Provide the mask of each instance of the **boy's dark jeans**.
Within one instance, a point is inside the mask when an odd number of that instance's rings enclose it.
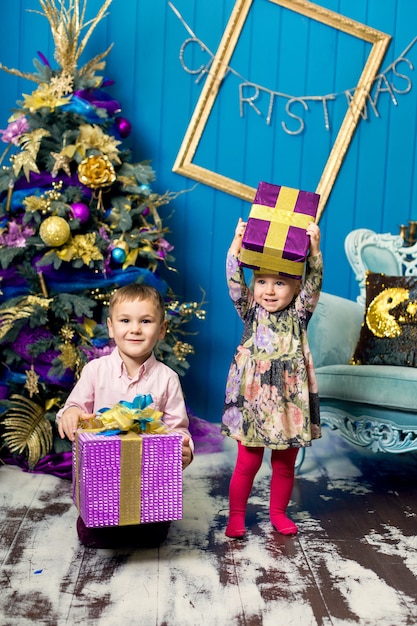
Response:
[[[170,526],[170,522],[151,523],[136,525],[93,528],[86,527],[81,517],[78,517],[76,526],[79,539],[81,543],[87,547],[94,548],[151,548],[158,547],[166,538],[168,534]]]

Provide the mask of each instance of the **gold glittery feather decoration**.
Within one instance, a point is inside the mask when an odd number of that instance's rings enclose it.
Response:
[[[87,0],[69,0],[66,7],[66,0],[39,0],[43,12],[35,10],[29,12],[37,13],[47,18],[50,26],[55,46],[55,59],[61,67],[63,77],[59,84],[65,88],[60,90],[65,92],[68,87],[68,77],[72,77],[77,69],[77,63],[97,25],[107,15],[106,11],[113,0],[105,0],[95,17],[89,21],[85,21]],[[113,43],[102,53],[97,55],[78,70],[78,75],[93,78],[96,71],[103,69],[103,60],[111,51]],[[36,74],[24,72],[14,68],[9,68],[0,63],[0,69],[10,74],[21,77],[39,84],[43,82],[42,76]],[[86,34],[81,38],[82,32],[87,29]]]
[[[11,453],[26,454],[28,460],[29,468],[33,469],[37,462],[51,451],[53,444],[53,437],[52,426],[49,420],[45,418],[45,407],[32,400],[17,394],[13,394],[8,403],[9,407],[4,414],[6,419],[3,419],[4,431],[4,440]]]
[[[26,297],[23,297],[17,305],[9,308],[0,310],[0,339],[3,339],[6,335],[13,327],[17,319],[21,319],[28,318],[32,316],[37,306],[47,309],[52,299],[49,299],[31,295]]]
[[[25,371],[26,377],[26,381],[24,386],[28,391],[31,399],[35,395],[39,393],[39,388],[38,384],[39,380],[39,376],[35,372],[33,364],[32,364],[30,369]]]
[[[33,11],[46,17],[50,25],[51,31],[55,46],[55,59],[65,75],[73,75],[77,69],[77,64],[93,32],[98,24],[107,15],[106,11],[113,0],[105,0],[95,17],[89,21],[85,21],[87,0],[69,0],[67,7],[64,0],[39,0],[44,13]],[[107,50],[92,59],[78,71],[80,75],[93,76],[96,70],[101,69],[101,61],[109,54],[112,44]],[[87,29],[86,33],[81,40],[82,32]]]

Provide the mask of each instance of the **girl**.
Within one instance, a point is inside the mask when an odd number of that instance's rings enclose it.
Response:
[[[317,304],[321,290],[323,269],[320,248],[320,231],[318,225],[311,223],[307,229],[310,242],[305,279],[303,283],[297,279],[265,271],[255,272],[250,290],[246,285],[243,271],[237,262],[246,225],[240,218],[227,257],[227,277],[230,295],[238,314],[244,322],[243,335],[228,374],[222,429],[222,433],[237,440],[238,450],[236,465],[230,482],[229,497],[229,519],[225,535],[232,538],[242,538],[245,534],[245,516],[247,503],[255,476],[261,466],[265,446],[271,449],[272,475],[270,489],[270,517],[273,527],[283,535],[297,534],[297,527],[285,514],[293,490],[295,461],[299,447],[311,446],[311,440],[321,437],[317,385],[307,338],[307,324]]]

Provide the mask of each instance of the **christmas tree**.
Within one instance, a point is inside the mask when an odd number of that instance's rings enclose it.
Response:
[[[197,302],[181,302],[172,291],[164,277],[172,268],[172,247],[166,239],[167,229],[162,223],[161,210],[176,197],[170,192],[159,194],[152,188],[156,175],[148,162],[134,163],[129,150],[123,149],[123,141],[131,133],[131,124],[121,114],[121,105],[108,92],[111,82],[102,77],[109,48],[80,67],[80,59],[96,26],[105,16],[111,0],[105,0],[94,18],[86,21],[86,0],[39,0],[42,11],[35,11],[48,19],[55,47],[53,64],[39,51],[34,74],[0,66],[2,70],[31,80],[37,85],[32,93],[23,95],[1,135],[6,145],[0,161],[0,340],[2,359],[0,372],[1,408],[0,444],[2,452],[26,455],[30,468],[51,452],[61,452],[69,444],[59,439],[55,431],[55,412],[63,403],[85,363],[112,350],[106,327],[107,307],[110,295],[118,287],[135,281],[155,285],[163,294],[167,303],[168,332],[158,347],[157,357],[182,375],[189,366],[187,357],[194,349],[184,338],[184,326],[194,317],[202,319],[205,313]]]

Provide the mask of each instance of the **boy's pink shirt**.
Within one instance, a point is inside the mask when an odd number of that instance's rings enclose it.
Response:
[[[135,378],[129,377],[116,347],[111,354],[93,360],[84,366],[79,380],[74,387],[63,408],[57,412],[57,421],[66,409],[72,406],[76,406],[86,413],[94,413],[104,408],[110,408],[122,400],[131,402],[139,394],[150,394],[153,399],[152,407],[164,413],[163,420],[167,427],[190,438],[190,446],[193,451],[193,444],[188,427],[189,422],[187,414],[182,390],[178,374],[157,359],[153,354],[144,362]]]

